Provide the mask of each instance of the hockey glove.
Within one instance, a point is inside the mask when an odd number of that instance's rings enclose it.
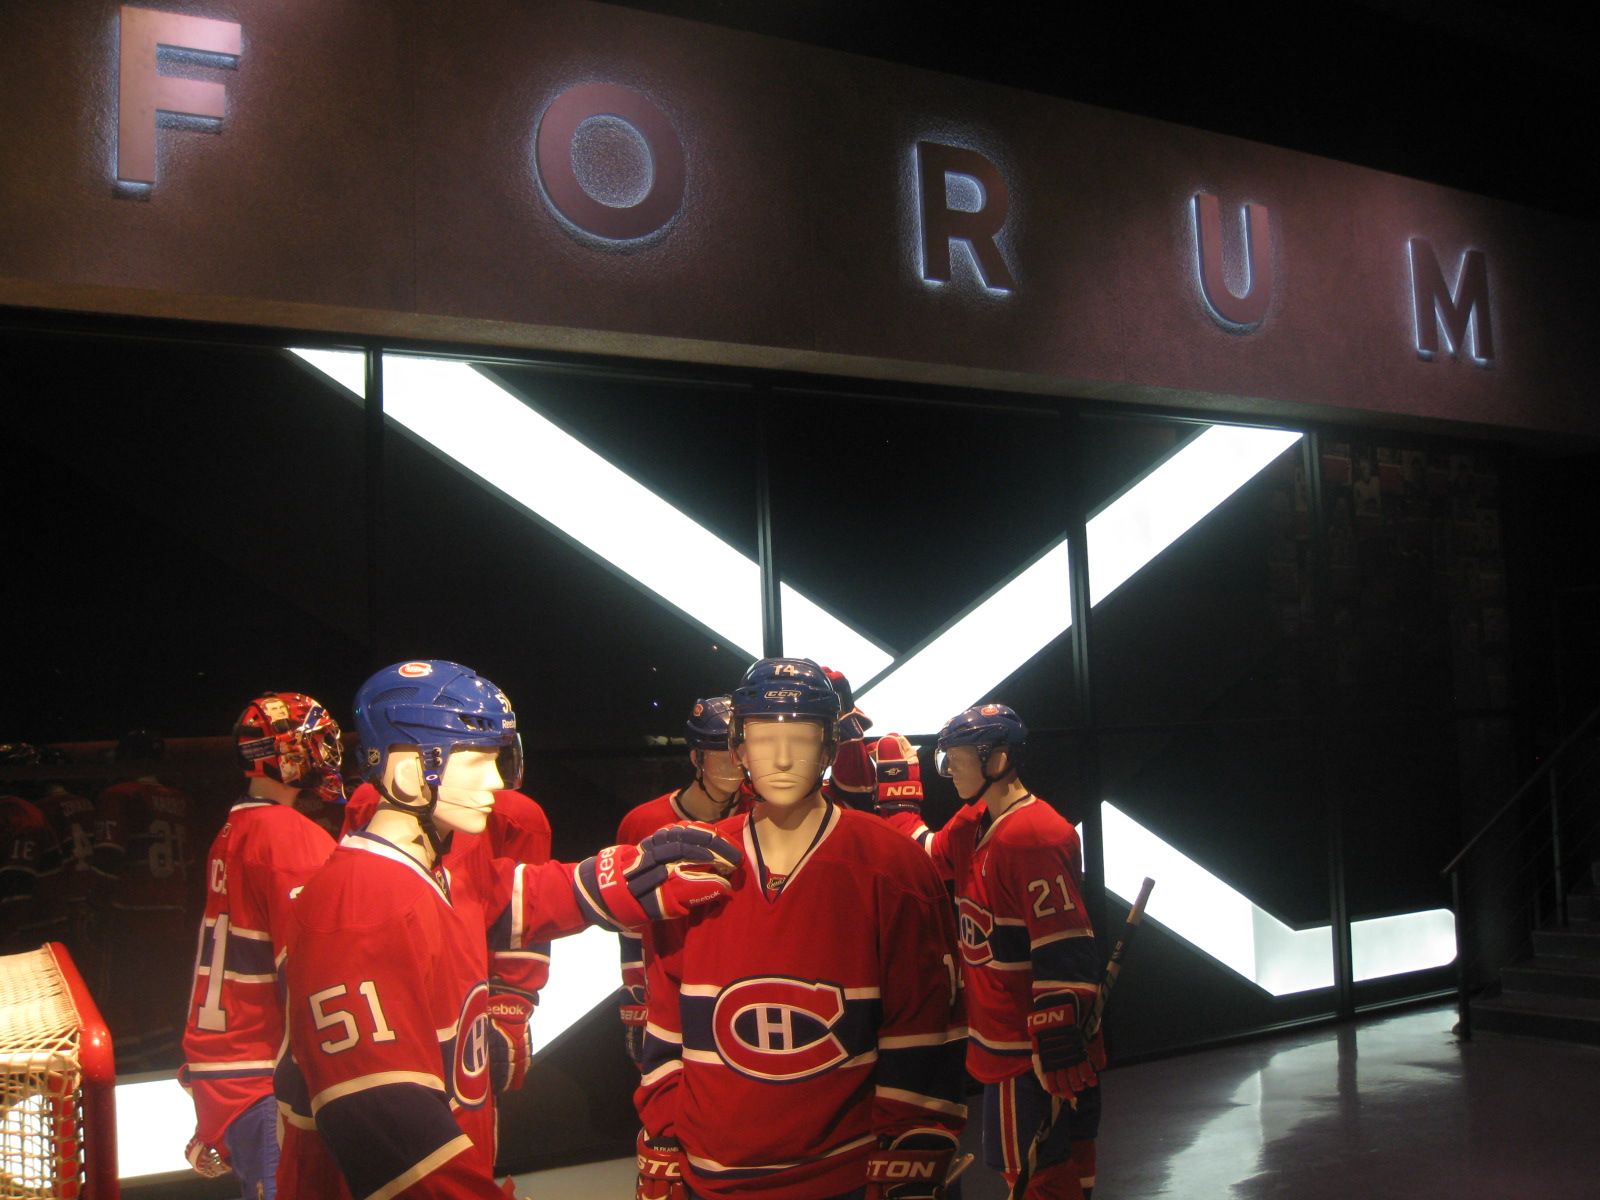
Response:
[[[676,1138],[648,1138],[641,1129],[636,1146],[637,1180],[635,1200],[688,1200],[689,1194],[683,1176],[683,1152]]]
[[[700,906],[720,902],[733,892],[728,877],[743,863],[742,852],[703,824],[681,824],[661,829],[635,846],[611,846],[575,867],[574,880],[580,905],[593,923],[602,923],[618,929],[638,928],[651,921],[681,918]]]
[[[644,988],[636,986],[624,986],[623,990],[623,1001],[620,1008],[627,1052],[635,1067],[642,1068],[643,1047],[648,1010]]]
[[[911,744],[902,734],[890,733],[878,739],[873,750],[876,772],[876,805],[879,815],[886,816],[901,812],[920,814],[924,799],[924,792],[920,776],[920,765]]]
[[[1032,1061],[1035,1074],[1044,1088],[1052,1095],[1075,1104],[1075,1096],[1098,1083],[1098,1076],[1090,1057],[1079,1015],[1077,998],[1068,992],[1036,997],[1034,1010],[1028,1017],[1027,1025],[1032,1047]]]
[[[873,764],[866,743],[860,739],[841,743],[831,769],[830,784],[831,799],[847,807],[870,811],[873,806],[876,783]]]
[[[941,1130],[917,1129],[900,1135],[895,1139],[881,1138],[882,1144],[868,1158],[865,1200],[940,1200],[947,1195],[946,1187],[958,1145],[955,1136]]]
[[[525,1080],[532,1055],[530,1021],[535,1005],[527,996],[515,991],[498,991],[491,988],[488,1010],[490,1021],[490,1062],[492,1083],[495,1093],[503,1093],[519,1089]]]
[[[229,1174],[231,1169],[224,1150],[207,1144],[197,1134],[189,1140],[185,1150],[185,1155],[193,1170],[203,1178],[212,1179]]]

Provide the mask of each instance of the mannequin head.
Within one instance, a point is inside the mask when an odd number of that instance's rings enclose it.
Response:
[[[731,711],[731,699],[727,695],[696,700],[685,726],[685,736],[690,760],[695,772],[695,782],[717,806],[730,806],[744,778],[743,768],[729,748],[729,718]]]
[[[937,746],[938,771],[953,781],[960,799],[968,803],[983,797],[995,783],[1008,786],[1016,780],[1028,729],[1013,710],[1003,704],[987,704],[967,709],[949,720],[939,734]]]
[[[754,663],[733,695],[729,739],[760,800],[780,806],[793,806],[816,794],[836,751],[839,699],[820,666],[808,659],[769,658]]]
[[[817,793],[823,773],[831,763],[834,749],[825,726],[815,721],[753,718],[744,723],[743,738],[737,751],[740,764],[748,774],[754,791],[761,800],[780,808],[788,808],[806,801]]]
[[[372,676],[357,692],[355,714],[362,742],[364,771],[384,795],[378,807],[410,813],[417,818],[437,854],[444,848],[436,826],[448,831],[481,832],[493,805],[494,790],[517,787],[521,778],[521,743],[510,701],[496,685],[459,664],[442,660],[417,660],[392,666]]]

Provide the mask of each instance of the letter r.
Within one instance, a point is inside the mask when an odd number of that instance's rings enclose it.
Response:
[[[148,184],[155,183],[155,147],[157,112],[165,112],[220,121],[224,115],[225,87],[220,83],[161,75],[157,62],[158,46],[237,58],[242,49],[241,26],[232,22],[125,6],[121,7],[120,22],[117,176],[119,181]]]
[[[1013,291],[1017,285],[994,239],[1006,223],[1009,207],[1009,188],[998,167],[987,157],[971,149],[919,140],[916,151],[924,281],[945,283],[951,279],[950,242],[965,241],[971,250],[984,286],[992,290]],[[975,180],[981,190],[982,202],[975,211],[952,209],[948,203],[946,177],[951,174]]]

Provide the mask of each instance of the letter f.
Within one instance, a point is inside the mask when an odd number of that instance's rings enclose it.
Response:
[[[123,6],[120,15],[119,91],[117,180],[145,184],[155,183],[155,136],[158,111],[220,121],[224,115],[225,86],[219,83],[161,75],[157,60],[158,46],[235,58],[241,53],[241,25],[232,22]]]

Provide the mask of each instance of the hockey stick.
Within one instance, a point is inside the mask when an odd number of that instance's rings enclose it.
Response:
[[[1126,918],[1124,929],[1107,963],[1094,1004],[1083,1028],[1085,1046],[1099,1032],[1109,995],[1119,976],[1125,952],[1132,943],[1142,922],[1147,902],[1156,881],[1147,876]],[[1052,1094],[1050,1111],[1031,1140],[1025,1162],[1007,1200],[1022,1200],[1036,1167],[1039,1150],[1049,1137],[1060,1115],[1063,1100]]]

